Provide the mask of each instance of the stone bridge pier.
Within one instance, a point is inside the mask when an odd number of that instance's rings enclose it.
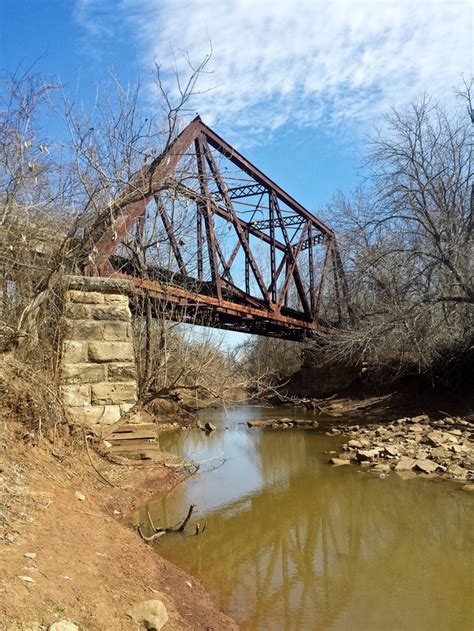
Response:
[[[62,323],[59,368],[60,389],[64,405],[71,420],[91,426],[101,426],[114,423],[133,406],[137,399],[137,379],[129,298],[133,290],[132,282],[115,279],[67,276],[63,286],[64,314]]]

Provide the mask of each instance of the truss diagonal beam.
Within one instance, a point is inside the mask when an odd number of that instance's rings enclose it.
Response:
[[[205,139],[199,143],[204,150],[206,159],[210,169],[225,203],[228,212],[242,246],[259,287],[265,300],[270,303],[268,293],[260,270],[256,262],[252,253],[245,233],[241,227],[231,201],[226,192],[224,184],[218,168],[210,151]]]

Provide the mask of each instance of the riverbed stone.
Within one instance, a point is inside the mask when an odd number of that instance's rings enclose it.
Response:
[[[447,471],[448,473],[457,479],[464,480],[468,479],[467,478],[467,470],[460,466],[456,464],[452,464],[448,467]]]
[[[428,474],[433,473],[438,469],[438,464],[430,460],[424,459],[416,459],[414,464],[414,468]]]
[[[434,431],[427,433],[427,437],[430,443],[435,446],[440,446],[445,444],[449,439],[448,435],[444,432],[438,430],[434,430]]]
[[[357,456],[360,461],[363,461],[372,460],[378,457],[380,453],[380,449],[378,448],[375,448],[367,450],[358,449],[357,452]]]
[[[331,458],[329,462],[334,465],[337,466],[347,465],[350,464],[350,460],[348,459],[334,457],[332,458]]]
[[[49,631],[79,631],[79,627],[71,621],[67,620],[60,620],[55,622],[49,626]]]
[[[377,463],[373,466],[372,471],[380,473],[384,473],[386,474],[390,472],[391,468],[389,464],[388,463],[384,463],[378,462],[380,463]]]
[[[431,457],[435,460],[443,460],[449,458],[450,456],[448,449],[442,446],[438,446],[440,447],[436,447],[431,450]]]
[[[168,615],[167,610],[164,604],[161,600],[156,599],[141,602],[135,605],[129,612],[130,617],[143,629],[147,629],[149,631],[160,631],[167,622],[168,620]]]
[[[415,464],[415,459],[410,457],[402,456],[399,461],[395,467],[396,472],[397,471],[407,471],[412,470]]]

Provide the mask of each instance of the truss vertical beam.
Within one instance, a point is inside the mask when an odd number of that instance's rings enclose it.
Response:
[[[297,264],[297,258],[303,244],[300,236],[300,241],[298,245],[298,253],[293,252],[293,249],[284,223],[282,214],[275,194],[273,194],[273,202],[280,224],[280,228],[282,232],[287,249],[288,254],[290,259],[289,264],[293,275],[300,300],[304,311],[308,315],[312,314],[306,297],[304,285],[301,278]],[[301,236],[305,235],[307,231],[310,222],[308,221],[303,225]],[[289,281],[285,280],[286,291],[288,291]]]
[[[275,276],[276,268],[275,245],[275,210],[273,200],[273,196],[269,191],[269,216],[270,238],[270,276],[271,298],[273,303],[277,303],[277,296]]]
[[[197,243],[197,266],[198,280],[202,282],[203,280],[203,243],[202,226],[203,208],[203,204],[200,200],[196,204],[196,212],[197,210],[196,219]]]
[[[208,250],[212,279],[215,284],[218,299],[222,301],[222,281],[218,271],[216,251],[216,243],[213,219],[211,209],[211,199],[208,186],[205,162],[203,158],[203,146],[199,138],[195,140],[195,146],[201,192],[206,198],[204,219]]]
[[[314,274],[314,268],[313,245],[313,226],[311,221],[308,226],[308,255],[309,277],[309,285],[310,303],[311,313],[314,318],[315,311],[315,297]]]
[[[245,233],[241,227],[237,216],[227,192],[219,170],[205,139],[199,141],[204,150],[206,158],[215,181],[218,187],[220,193],[224,200],[226,207],[243,248],[249,261],[250,266],[254,275],[263,297],[269,305],[270,301],[268,294],[262,275],[252,253]]]
[[[174,234],[173,225],[169,217],[165,207],[157,195],[155,196],[155,200],[158,212],[163,222],[173,253],[178,264],[180,273],[184,275],[187,275],[186,267],[179,247]]]
[[[295,271],[297,263],[297,258],[301,250],[308,228],[308,224],[306,223],[302,231],[299,239],[294,251],[291,248],[291,260],[288,266],[285,281],[278,300],[279,305],[283,304],[288,293],[289,285],[290,280]],[[307,303],[306,297],[303,292],[304,299],[306,303],[306,305],[300,297],[304,309],[307,313],[309,311],[309,307]]]
[[[247,253],[245,251],[245,260],[244,264],[245,274],[245,290],[248,295],[250,295],[250,269],[249,260],[247,256]],[[245,232],[247,243],[249,240],[249,236],[250,238],[249,231],[245,230]]]
[[[314,317],[316,319],[318,319],[320,314],[320,309],[325,281],[326,272],[330,255],[331,249],[331,243],[328,243],[327,245],[319,284],[317,296]]]

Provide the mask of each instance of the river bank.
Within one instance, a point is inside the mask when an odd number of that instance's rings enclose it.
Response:
[[[470,483],[474,480],[474,422],[458,417],[433,420],[426,415],[419,416],[399,419],[390,424],[350,425],[344,424],[333,426],[327,435],[346,435],[351,438],[342,447],[342,451],[331,459],[330,463],[337,466],[350,464],[368,468],[384,475],[393,471],[405,479],[420,474],[463,482],[466,490],[474,490],[474,484]]]
[[[393,471],[405,479],[421,474],[430,477],[438,477],[464,483],[466,490],[474,491],[474,423],[471,417],[448,416],[431,418],[426,414],[408,417],[396,418],[393,413],[386,418],[379,411],[391,399],[389,395],[384,397],[373,397],[366,400],[357,400],[346,398],[305,401],[305,407],[313,412],[314,417],[301,419],[289,417],[250,420],[246,423],[251,428],[268,428],[284,430],[294,428],[302,428],[323,431],[329,436],[340,436],[348,438],[339,452],[331,452],[329,463],[335,466],[352,465],[368,469],[381,474],[387,474]],[[352,418],[353,422],[338,423],[337,419],[342,416]]]
[[[0,629],[11,631],[44,631],[60,620],[67,620],[88,631],[118,631],[145,628],[130,617],[136,607],[147,601],[161,601],[165,606],[168,618],[166,629],[237,629],[231,619],[221,613],[198,581],[161,557],[122,522],[126,514],[135,507],[173,488],[181,480],[181,475],[159,463],[123,466],[101,459],[92,448],[85,450],[82,432],[64,439],[57,436],[53,442],[27,432],[23,424],[2,421],[1,463],[0,482],[2,497],[0,517]]]

